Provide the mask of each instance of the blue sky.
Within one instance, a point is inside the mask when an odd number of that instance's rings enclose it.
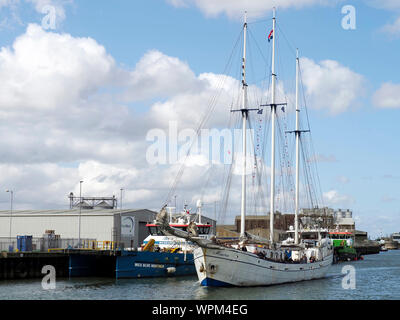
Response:
[[[394,1],[348,1],[332,2],[328,5],[311,4],[293,8],[289,1],[278,1],[278,22],[293,47],[299,47],[302,56],[310,60],[309,67],[321,66],[321,61],[330,60],[337,62],[343,70],[351,71],[345,81],[357,75],[361,78],[360,84],[352,88],[354,95],[339,112],[329,112],[320,97],[311,97],[309,101],[320,106],[311,106],[309,111],[315,147],[318,154],[330,157],[332,161],[322,161],[318,163],[323,192],[335,190],[340,196],[329,205],[336,208],[350,208],[357,219],[357,228],[369,231],[372,236],[400,231],[400,172],[399,168],[400,158],[398,123],[400,108],[400,80],[398,54],[400,50],[400,30],[384,28],[394,23],[400,16],[400,6]],[[240,8],[240,1],[232,1],[232,5],[211,14],[208,7],[209,1],[183,1],[187,6],[179,5],[180,1],[149,0],[145,1],[48,1],[42,2],[60,7],[63,15],[57,17],[57,28],[46,32],[69,35],[74,38],[92,38],[112,57],[117,68],[131,73],[148,51],[156,50],[168,57],[176,58],[190,69],[196,77],[203,73],[221,74],[241,27],[241,20],[230,14],[235,7]],[[39,6],[40,1],[27,2],[21,0],[12,6],[0,5],[0,47],[11,47],[18,37],[24,35],[30,23],[40,25],[44,16],[33,3]],[[260,5],[257,17],[249,15],[250,29],[267,51],[268,45],[264,37],[271,27],[271,8]],[[113,103],[126,107],[128,114],[146,113],[152,104],[169,101],[170,95],[152,96],[138,101],[134,99],[123,101],[107,100],[111,111]],[[62,206],[61,200],[40,204],[37,196],[26,190],[21,192],[28,200],[20,201],[20,208]],[[344,16],[341,12],[343,5],[354,5],[357,21],[355,30],[343,30],[341,23]],[[43,165],[56,164],[55,172],[60,168],[72,169],[85,161],[95,160],[82,155],[66,160],[43,161]],[[121,121],[121,132],[117,135],[125,143],[129,143],[129,125],[119,118],[115,122]],[[132,206],[154,207],[154,199],[144,196],[143,200],[130,202]],[[293,81],[294,72],[290,65],[285,65],[285,82]],[[293,55],[282,39],[282,57],[289,58]],[[0,196],[2,209],[8,209],[8,194]],[[77,184],[65,184],[72,190],[58,191],[66,194],[77,188]],[[106,92],[109,84],[96,87],[96,92]],[[395,89],[383,90],[382,85],[392,83]],[[34,179],[35,175],[28,172],[31,168],[23,170],[29,179]],[[119,182],[115,180],[111,192],[117,193]],[[14,183],[11,177],[0,182],[9,185]],[[112,160],[96,159],[101,163],[110,164]],[[93,187],[92,193],[107,190]],[[63,121],[45,114],[52,121]],[[3,164],[7,167],[13,160],[6,160]],[[151,192],[147,187],[140,187],[141,191]],[[337,81],[341,82],[341,73],[337,73]],[[134,181],[130,192],[135,193]],[[14,138],[16,142],[21,137],[22,133]],[[333,85],[325,90],[336,90]],[[49,189],[46,196],[53,197]],[[94,145],[99,141],[91,140]],[[54,198],[62,199],[61,195]],[[284,8],[279,8],[280,2]]]

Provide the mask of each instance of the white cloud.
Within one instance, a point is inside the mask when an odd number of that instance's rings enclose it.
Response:
[[[366,3],[371,6],[373,7],[387,9],[400,9],[400,2],[397,0],[366,0]]]
[[[90,38],[74,38],[67,34],[60,34],[44,31],[39,25],[29,24],[26,33],[16,39],[12,48],[2,48],[0,52],[0,80],[3,84],[0,89],[0,99],[1,109],[7,108],[12,110],[16,108],[23,109],[59,109],[63,106],[70,110],[73,109],[71,103],[85,99],[102,85],[111,79],[115,61],[106,53],[105,49]]]
[[[400,9],[400,1],[396,0],[366,0],[366,3],[371,6],[375,8],[388,10],[392,13],[395,12],[399,13]],[[396,36],[396,37],[400,35],[400,17],[399,17],[393,22],[385,25],[379,30],[381,31],[388,34],[392,36]]]
[[[323,0],[217,0],[219,1],[211,0],[165,0],[170,4],[177,7],[188,7],[192,5],[197,7],[208,16],[213,17],[223,13],[224,14],[231,18],[238,18],[243,17],[244,11],[248,12],[249,17],[259,17],[263,16],[272,10],[273,6],[279,9],[285,9],[293,7],[296,8],[300,8],[308,6],[321,5],[334,5],[342,0],[329,0],[331,1]]]
[[[351,205],[355,203],[355,200],[351,197],[352,196],[339,194],[340,193],[336,190],[329,190],[331,191],[324,192],[323,195],[324,204],[328,206],[341,206],[343,207]]]
[[[195,75],[188,65],[177,58],[168,56],[156,50],[151,50],[145,54],[137,64],[133,71],[126,75],[129,77],[127,85],[129,89],[125,93],[124,98],[128,100],[134,101],[158,97],[169,97],[182,92],[194,92],[202,89],[203,83]]]
[[[19,0],[0,0],[0,8],[5,7],[14,6],[19,3]]]
[[[334,115],[346,111],[356,104],[358,98],[363,94],[364,90],[363,86],[365,81],[363,76],[342,65],[338,62],[333,60],[325,60],[317,63],[310,59],[306,58],[301,58],[302,74],[302,79],[305,86],[308,104],[314,109],[325,110],[329,113]]]
[[[337,179],[337,181],[343,184],[346,184],[350,182],[350,179],[348,177],[344,176],[338,176]]]
[[[389,195],[385,195],[381,197],[381,201],[384,202],[394,202],[398,200],[396,197],[393,197]]]
[[[375,92],[372,99],[375,106],[382,108],[400,108],[400,84],[396,84],[389,82],[387,83],[383,83],[379,89]]]
[[[393,23],[385,25],[382,29],[382,31],[387,33],[391,35],[397,36],[400,35],[400,17],[398,17]]]

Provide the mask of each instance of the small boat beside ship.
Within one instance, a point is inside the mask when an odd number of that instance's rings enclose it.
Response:
[[[155,223],[150,223],[146,225],[150,234],[144,241],[142,246],[136,250],[122,250],[116,261],[116,278],[137,278],[196,275],[193,252],[196,247],[194,243],[172,235],[166,235],[162,233],[159,226]],[[198,221],[193,222],[192,217],[188,209],[185,207],[184,212],[177,214],[170,214],[170,226],[178,230],[185,232],[190,224],[194,223],[199,231],[199,237],[206,239],[212,236],[212,225],[201,223],[201,215],[198,215]]]

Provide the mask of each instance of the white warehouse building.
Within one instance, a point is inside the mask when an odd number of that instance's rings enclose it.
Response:
[[[15,211],[0,211],[0,240],[4,243],[11,238],[15,245],[17,236],[31,236],[35,239],[42,238],[47,230],[53,230],[55,235],[61,239],[79,239],[79,223],[80,225],[80,239],[86,239],[95,240],[101,242],[107,241],[120,243],[123,247],[138,247],[149,234],[146,224],[153,221],[157,212],[145,209],[123,209],[95,208],[87,210],[76,208],[66,210],[37,210]]]

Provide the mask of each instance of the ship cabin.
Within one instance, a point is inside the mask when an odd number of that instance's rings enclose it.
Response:
[[[350,232],[336,231],[331,231],[333,232],[329,232],[329,237],[331,240],[333,246],[336,247],[340,247],[347,246],[351,247],[354,241],[354,234]]]
[[[307,247],[315,246],[320,239],[328,238],[328,231],[324,229],[301,229],[303,230],[299,230],[299,238],[302,243],[306,244]],[[291,240],[293,241],[295,237],[295,232],[291,227],[290,230],[286,232],[288,236],[287,243],[289,243],[290,245]]]

